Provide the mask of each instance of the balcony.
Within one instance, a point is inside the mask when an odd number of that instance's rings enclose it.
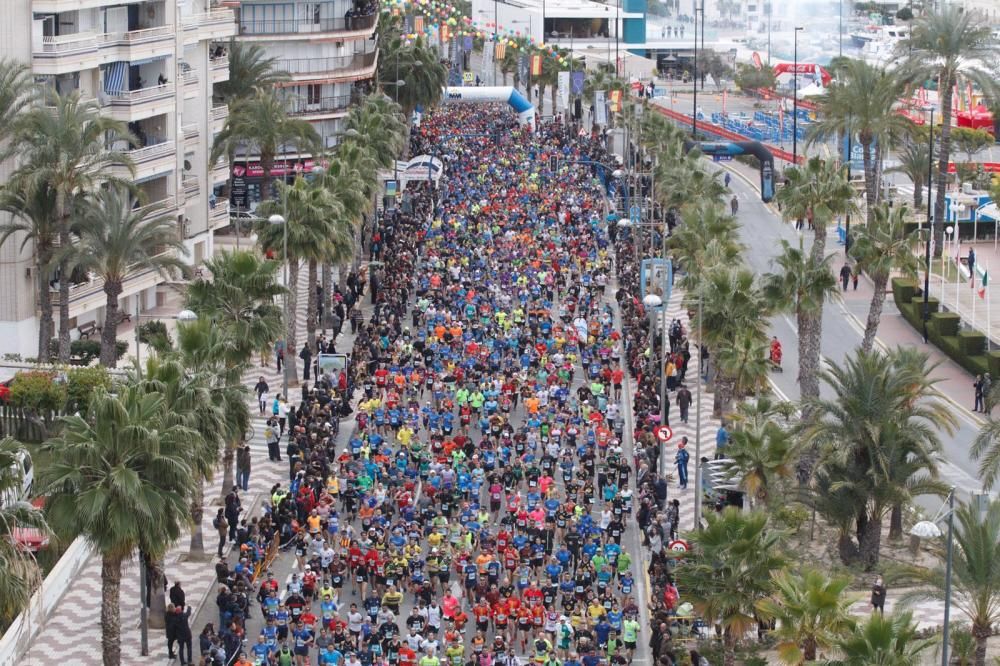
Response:
[[[186,16],[181,19],[184,31],[184,40],[186,46],[199,41],[227,39],[236,35],[235,15],[231,9],[225,8],[218,8],[210,11]]]
[[[211,132],[214,135],[222,131],[229,116],[229,109],[228,105],[222,104],[213,107],[210,112],[209,116]]]
[[[198,143],[200,132],[198,125],[194,123],[182,125],[182,129],[185,151],[189,152],[195,149]]]
[[[286,109],[289,116],[316,116],[333,117],[346,114],[354,98],[351,94],[337,96],[325,97],[312,100],[299,96],[291,97],[286,100]]]
[[[185,200],[189,202],[199,197],[200,193],[200,184],[196,176],[185,175],[182,180],[183,189],[185,194]]]
[[[139,181],[168,173],[176,169],[176,143],[171,140],[165,140],[150,145],[126,151],[133,163],[135,172],[133,177],[125,167],[114,167],[113,172],[115,176]]]
[[[213,84],[221,83],[229,80],[229,60],[228,56],[222,56],[211,60],[210,65],[210,77]]]
[[[102,97],[102,105],[112,118],[125,122],[133,122],[172,111],[174,104],[174,98],[175,88],[173,83],[166,84],[131,90],[126,90],[114,95],[107,95]]]
[[[286,59],[276,61],[276,68],[289,72],[292,82],[303,82],[334,79],[354,80],[373,75],[377,64],[378,50],[368,53],[361,53],[337,57]]]
[[[114,61],[135,61],[169,55],[174,52],[173,25],[160,26],[119,33],[84,32],[57,36],[42,36],[34,40],[32,48],[32,67],[35,75],[58,75],[97,67],[102,64]]]
[[[230,165],[227,157],[221,157],[212,167],[210,174],[211,182],[212,186],[223,184],[228,181],[230,173]]]
[[[230,213],[228,201],[218,200],[214,207],[210,207],[209,214],[209,229],[217,229],[225,227],[230,224]]]
[[[187,70],[182,72],[182,77],[184,88],[184,99],[192,99],[198,96],[200,91],[199,84],[199,77],[197,71],[192,69]]]
[[[313,35],[320,36],[336,33],[339,38],[369,37],[377,24],[378,17],[377,12],[363,16],[358,16],[317,19],[311,17],[299,19],[258,19],[251,16],[241,16],[239,20],[239,36],[252,39],[272,40],[276,38],[287,37],[306,39]]]

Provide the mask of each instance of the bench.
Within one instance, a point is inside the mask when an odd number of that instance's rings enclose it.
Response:
[[[96,322],[87,322],[77,327],[81,339],[89,339],[92,334],[101,331]]]

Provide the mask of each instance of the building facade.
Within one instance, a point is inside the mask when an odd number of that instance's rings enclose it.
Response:
[[[237,40],[260,45],[269,57],[276,59],[276,66],[290,75],[289,80],[279,86],[279,94],[284,98],[289,115],[310,121],[328,149],[336,145],[350,107],[374,87],[378,63],[377,32],[379,7],[375,0],[328,0],[308,2],[276,2],[272,0],[242,0],[236,8]],[[240,210],[252,210],[261,199],[261,169],[256,155],[237,155],[233,167],[232,204]],[[272,175],[287,178],[310,169],[316,156],[287,151],[276,162]]]
[[[208,164],[213,137],[223,128],[229,109],[213,104],[213,84],[229,79],[229,65],[224,45],[238,30],[233,10],[206,0],[151,0],[127,3],[120,0],[6,0],[6,20],[0,23],[0,55],[29,64],[36,81],[66,94],[77,90],[83,99],[96,99],[105,114],[128,124],[139,145],[126,147],[135,165],[134,181],[149,202],[163,202],[176,217],[177,231],[188,251],[185,261],[195,267],[213,253],[213,229],[229,225],[228,204],[214,196],[216,186],[226,182],[230,169],[227,161]],[[13,238],[0,248],[0,282],[7,287],[0,292],[0,352],[33,356],[37,348],[37,293],[33,272],[32,248]],[[77,338],[79,326],[103,321],[105,299],[99,278],[72,285],[70,296],[71,337]],[[162,279],[157,273],[139,272],[128,276],[119,302],[123,312],[133,313],[155,307],[162,296]],[[14,161],[0,166],[0,182],[17,166]],[[59,300],[55,287],[49,297]]]

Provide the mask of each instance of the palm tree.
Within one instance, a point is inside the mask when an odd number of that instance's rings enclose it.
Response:
[[[803,400],[811,400],[819,397],[819,385],[821,329],[822,308],[825,302],[836,290],[836,282],[830,267],[830,256],[818,260],[813,253],[809,254],[782,241],[783,252],[774,260],[782,272],[764,275],[764,292],[776,309],[795,312],[798,331],[799,374],[798,379]]]
[[[420,37],[410,42],[398,36],[388,42],[386,50],[379,55],[379,81],[384,82],[395,82],[400,80],[404,83],[395,87],[392,97],[402,107],[408,128],[412,118],[413,112],[418,106],[427,109],[434,107],[440,100],[447,82],[447,70],[440,60],[436,49]]]
[[[858,267],[872,278],[874,287],[861,348],[869,352],[874,344],[883,308],[889,277],[895,270],[907,277],[916,275],[920,263],[913,252],[918,240],[918,231],[907,232],[906,206],[891,208],[881,204],[872,210],[868,223],[858,229],[851,251],[858,260]]]
[[[30,503],[21,499],[20,494],[23,481],[18,460],[26,452],[21,444],[8,436],[0,439],[0,496],[7,498],[13,496],[16,500],[5,499],[0,505],[0,569],[5,573],[0,578],[0,625],[7,626],[27,605],[34,591],[40,588],[42,580],[41,572],[31,552],[20,545],[15,536],[15,529],[26,528],[39,530],[43,534],[49,534],[49,529],[42,513]]]
[[[737,333],[735,337],[720,342],[715,350],[714,359],[719,373],[724,379],[717,390],[720,414],[725,414],[729,409],[732,400],[740,401],[750,396],[759,394],[767,385],[770,368],[767,358],[768,342],[766,335],[750,330],[745,330]]]
[[[259,155],[262,172],[262,200],[267,201],[271,199],[272,171],[275,159],[279,152],[293,148],[303,152],[317,153],[322,142],[316,131],[308,121],[289,117],[284,103],[273,88],[256,87],[250,96],[237,98],[233,103],[225,127],[214,139],[209,163],[215,163],[223,154],[232,156],[240,145],[248,152],[255,152]]]
[[[721,262],[729,264],[739,256],[741,249],[738,236],[739,226],[735,218],[727,214],[720,205],[704,202],[682,209],[680,224],[675,227],[667,241],[667,247],[676,264],[684,270],[680,285],[690,292],[700,283],[705,271]]]
[[[940,136],[938,147],[937,193],[934,208],[934,219],[945,220],[945,203],[951,147],[952,111],[953,88],[957,85],[959,76],[977,85],[988,97],[997,98],[1000,91],[996,82],[996,73],[988,68],[994,60],[996,44],[988,23],[980,21],[975,13],[966,11],[960,6],[947,4],[927,11],[912,24],[908,38],[899,44],[899,56],[904,60],[900,73],[901,80],[913,85],[922,85],[928,81],[936,81],[940,104]],[[936,225],[935,232],[936,256],[940,256],[943,240],[943,225]]]
[[[39,321],[38,360],[44,364],[51,360],[51,343],[54,333],[53,307],[50,289],[57,235],[54,194],[47,185],[30,189],[24,181],[0,190],[0,211],[11,214],[14,219],[9,223],[0,225],[0,246],[18,235],[21,239],[19,249],[23,250],[28,243],[32,243],[34,247],[37,293],[40,314]]]
[[[932,648],[938,640],[934,637],[922,638],[911,612],[900,612],[886,616],[874,613],[863,623],[857,626],[853,632],[841,636],[834,641],[834,650],[841,654],[841,658],[822,662],[827,666],[910,666],[923,662],[923,654]]]
[[[165,426],[165,400],[162,395],[146,393],[136,386],[125,386],[115,396],[100,388],[91,397],[87,414],[62,417],[61,435],[45,444],[44,449],[54,455],[50,466],[42,471],[41,486],[47,498],[46,513],[57,534],[84,536],[101,555],[102,600],[101,605],[101,645],[104,665],[121,664],[120,631],[120,588],[122,564],[138,550],[155,558],[179,537],[186,520],[191,486],[191,442],[198,434],[189,428],[176,425]]]
[[[355,139],[369,148],[372,157],[384,168],[392,167],[396,157],[401,153],[404,147],[406,128],[405,118],[399,105],[383,94],[371,94],[366,96],[361,104],[352,108],[345,122],[345,138],[340,145]],[[355,137],[349,134],[352,130],[360,136]]]
[[[832,137],[855,136],[862,147],[868,217],[871,222],[874,208],[881,200],[880,176],[882,162],[893,140],[911,133],[914,126],[908,118],[896,112],[893,107],[903,91],[903,86],[896,75],[883,68],[860,59],[846,61],[839,71],[837,80],[831,83],[820,100],[819,121],[810,125],[809,140],[824,142]]]
[[[913,207],[917,210],[922,209],[922,193],[924,184],[930,173],[930,150],[926,142],[907,139],[902,144],[895,152],[895,156],[899,164],[886,170],[887,173],[901,173],[905,175],[913,182],[914,190]]]
[[[785,220],[805,219],[811,212],[813,217],[814,238],[810,252],[816,260],[822,260],[826,255],[825,250],[827,226],[835,217],[852,212],[856,209],[853,199],[854,194],[843,170],[833,160],[825,161],[815,157],[807,161],[805,165],[787,168],[784,173],[789,183],[776,192],[776,201],[781,206]]]
[[[735,648],[738,641],[759,622],[757,604],[772,593],[774,585],[770,573],[779,570],[787,563],[779,548],[783,533],[768,524],[768,517],[760,511],[745,513],[728,506],[722,513],[708,515],[705,529],[689,535],[694,551],[678,561],[675,573],[678,585],[687,591],[687,598],[694,606],[699,616],[720,626],[723,634],[724,662],[727,666],[735,664]]]
[[[276,281],[280,265],[277,261],[266,260],[251,251],[222,252],[217,253],[204,263],[212,279],[197,278],[188,286],[186,306],[201,316],[208,318],[222,333],[220,351],[227,369],[241,369],[252,360],[253,356],[270,348],[282,335],[282,309],[274,303],[286,290]]]
[[[921,494],[947,494],[947,487],[936,480],[941,432],[952,433],[956,422],[954,415],[933,397],[935,380],[929,378],[926,363],[916,364],[908,357],[905,363],[892,356],[876,352],[859,351],[847,358],[843,366],[832,363],[822,377],[834,394],[833,398],[812,400],[809,406],[814,418],[803,430],[804,442],[820,449],[822,456],[819,467],[832,482],[831,490],[846,490],[845,499],[854,499],[856,535],[864,568],[871,571],[878,564],[883,519],[894,507],[901,506]]]
[[[276,84],[289,80],[289,74],[276,68],[277,58],[267,56],[266,51],[258,44],[242,42],[231,38],[227,46],[229,62],[229,80],[214,85],[213,94],[230,105],[236,99],[253,95],[256,88],[272,89]]]
[[[258,241],[265,252],[281,254],[285,248],[285,236],[287,232],[288,288],[284,370],[290,383],[298,383],[297,364],[295,360],[297,351],[297,327],[298,280],[300,261],[304,259],[309,262],[309,293],[315,298],[316,277],[315,262],[322,261],[330,252],[329,220],[341,213],[336,202],[321,186],[314,186],[299,176],[291,186],[278,182],[279,199],[263,202],[258,208],[258,214],[264,218],[256,227]],[[286,220],[285,225],[271,225],[266,218],[274,214],[283,214]]]
[[[782,427],[776,419],[779,414],[788,410],[789,403],[775,404],[769,396],[760,396],[754,401],[739,404],[733,419],[736,424],[726,448],[726,457],[730,460],[729,469],[746,492],[752,507],[756,502],[770,503],[774,490],[784,481],[794,478],[800,443],[787,428]]]
[[[19,114],[27,109],[32,100],[33,84],[30,67],[20,62],[6,58],[0,58],[0,143],[6,142],[11,136],[14,131]],[[8,144],[0,153],[0,159],[4,159],[11,154],[12,145]]]
[[[105,317],[101,340],[101,363],[110,369],[117,366],[116,346],[118,325],[123,319],[118,302],[126,277],[135,270],[155,271],[164,276],[173,272],[186,273],[187,267],[173,252],[187,255],[187,250],[179,238],[173,214],[160,204],[140,206],[131,193],[121,186],[114,186],[98,191],[85,201],[75,230],[80,240],[74,251],[74,267],[95,273],[103,279],[103,290],[106,296]]]
[[[843,594],[851,582],[849,578],[828,576],[819,570],[808,568],[801,573],[795,573],[785,570],[774,572],[772,576],[776,590],[773,596],[761,600],[757,605],[758,613],[766,620],[773,620],[778,622],[773,634],[777,640],[777,650],[779,658],[783,663],[796,666],[808,661],[816,661],[818,650],[829,649],[842,634],[853,630],[855,624],[849,609],[853,599]]]
[[[984,666],[986,662],[987,641],[993,634],[992,627],[1000,621],[1000,569],[995,565],[1000,553],[1000,502],[993,500],[984,513],[979,507],[964,503],[954,510],[955,523],[951,584],[952,604],[969,620],[976,643],[975,666]],[[906,592],[900,598],[900,604],[906,605],[923,600],[943,598],[946,588],[946,573],[944,567],[939,564],[933,568],[909,567],[899,577],[908,585],[916,582],[921,588]],[[942,561],[947,557],[942,549],[938,549],[937,555]]]
[[[72,247],[70,217],[75,204],[74,200],[80,193],[96,191],[102,186],[125,181],[114,175],[113,167],[126,167],[132,172],[132,161],[126,152],[109,146],[137,143],[125,124],[102,115],[96,100],[82,100],[78,91],[63,96],[51,90],[45,97],[45,105],[37,105],[19,116],[13,141],[23,163],[11,177],[11,186],[18,190],[25,186],[30,193],[44,189],[54,194],[54,212],[59,246],[65,249]],[[57,263],[59,287],[59,362],[68,363],[70,355],[69,295],[70,291],[70,256],[66,250]]]

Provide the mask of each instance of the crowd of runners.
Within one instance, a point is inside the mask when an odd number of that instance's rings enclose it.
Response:
[[[411,136],[411,154],[433,154],[447,165],[439,186],[409,184],[407,207],[381,216],[369,250],[380,267],[350,295],[374,303],[374,315],[357,330],[349,375],[319,375],[288,412],[280,447],[270,453],[288,463],[289,481],[274,487],[264,513],[241,531],[239,552],[232,563],[219,562],[219,624],[201,632],[202,663],[425,666],[594,666],[630,664],[645,646],[660,664],[674,664],[668,614],[676,598],[662,544],[676,529],[676,507],[668,506],[658,449],[649,442],[647,413],[656,412],[656,383],[640,375],[644,318],[635,295],[635,266],[619,259],[607,232],[605,195],[592,163],[611,163],[599,142],[557,122],[541,124],[536,133],[520,126],[506,107],[451,105],[424,118]],[[296,566],[290,580],[280,582],[257,567],[275,541]],[[627,382],[639,380],[636,445],[626,439]],[[246,635],[246,618],[259,614],[265,619],[260,635]],[[353,432],[339,447],[336,422],[349,408],[354,412],[338,426]],[[649,573],[655,581],[652,599],[642,582]],[[343,392],[352,390],[356,400],[345,410]],[[649,608],[656,622],[642,622]]]

